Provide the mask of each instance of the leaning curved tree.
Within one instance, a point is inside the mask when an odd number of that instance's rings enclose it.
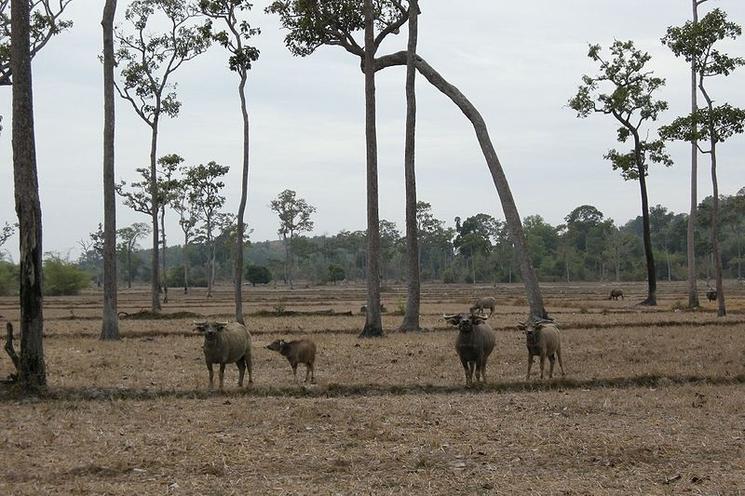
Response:
[[[409,59],[407,50],[372,58],[353,36],[364,27],[364,17],[357,0],[343,0],[322,3],[311,0],[283,0],[274,2],[267,11],[279,14],[283,27],[289,31],[285,40],[292,53],[301,56],[309,55],[322,45],[338,46],[359,57],[363,71],[375,72],[394,66],[406,66]],[[509,231],[516,250],[530,308],[530,316],[534,318],[548,318],[536,275],[528,254],[522,223],[504,171],[492,143],[485,121],[476,108],[458,88],[451,84],[418,54],[414,56],[414,66],[431,84],[451,100],[471,122],[496,187]],[[408,6],[397,0],[374,1],[373,12],[380,33],[374,38],[373,48],[377,50],[385,36],[399,31],[409,18]],[[372,283],[370,277],[376,277],[377,272],[371,273],[368,265],[368,288]],[[374,311],[379,306],[373,304],[368,297],[368,308]]]

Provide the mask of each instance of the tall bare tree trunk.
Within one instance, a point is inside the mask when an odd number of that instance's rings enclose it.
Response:
[[[709,127],[710,147],[709,151],[711,162],[712,198],[711,227],[712,260],[717,294],[718,309],[717,314],[720,317],[726,316],[725,296],[724,294],[722,276],[722,262],[719,241],[719,201],[717,171],[717,162],[716,147],[718,138],[716,130],[711,120],[708,125]],[[699,75],[699,87],[706,101],[710,114],[713,112],[713,100],[709,95],[703,83],[704,75]]]
[[[364,0],[365,34],[365,55],[364,62],[365,84],[366,132],[367,192],[367,231],[368,253],[367,276],[367,302],[366,323],[359,337],[379,337],[383,335],[382,322],[380,310],[380,240],[378,198],[377,144],[376,127],[375,69],[374,16],[372,0]]]
[[[188,294],[189,284],[189,263],[187,249],[188,251],[189,241],[188,235],[185,234],[184,239],[184,243],[182,251],[183,266],[184,276],[184,295]]]
[[[32,78],[30,46],[30,3],[26,0],[11,0],[11,70],[14,78],[12,88],[12,137],[15,201],[19,224],[20,250],[20,323],[21,331],[19,380],[24,390],[31,391],[45,385],[46,379],[43,346],[42,245],[42,221],[38,185],[35,145]]]
[[[150,171],[151,175],[150,182],[151,207],[152,237],[151,272],[151,312],[159,312],[161,308],[159,293],[160,287],[159,264],[159,246],[160,242],[159,235],[158,214],[159,210],[156,160],[159,117],[156,111],[153,119],[151,139],[150,164]]]
[[[719,203],[717,171],[716,140],[714,136],[714,132],[712,129],[711,150],[710,152],[711,160],[712,198],[711,229],[712,255],[714,260],[715,278],[718,308],[717,315],[720,317],[726,316],[725,296],[723,288],[722,267],[722,261],[719,243]]]
[[[512,241],[516,249],[522,278],[525,285],[530,311],[530,316],[534,318],[549,318],[543,303],[542,296],[536,275],[530,259],[521,220],[505,174],[490,138],[487,127],[481,115],[473,105],[456,87],[449,83],[423,59],[416,55],[416,69],[435,87],[452,100],[469,120],[472,124],[498,193]],[[375,69],[380,70],[393,65],[404,65],[406,61],[406,51],[378,58]]]
[[[687,228],[687,258],[688,264],[687,268],[688,280],[688,305],[691,309],[699,307],[700,304],[698,295],[695,250],[695,230],[697,211],[697,192],[698,144],[695,139],[691,144],[691,176],[690,209]],[[697,69],[693,60],[691,63],[691,111],[693,115],[698,110],[697,97]],[[693,24],[698,23],[698,5],[700,0],[692,0],[693,14]]]
[[[127,279],[128,289],[132,289],[132,266],[131,268],[132,262],[132,247],[129,247],[127,251]]]
[[[399,329],[404,332],[420,330],[420,266],[416,212],[417,195],[416,190],[415,157],[416,115],[416,102],[415,79],[416,72],[415,59],[417,45],[419,8],[417,0],[409,0],[409,37],[407,55],[406,93],[407,105],[405,140],[405,159],[406,217],[407,280],[408,278],[407,300],[404,319]]]
[[[245,229],[244,218],[247,199],[249,180],[249,118],[246,105],[245,88],[247,77],[245,73],[242,72],[239,87],[239,93],[241,105],[241,110],[243,122],[243,164],[241,190],[241,197],[237,217],[237,223],[236,250],[234,262],[234,286],[235,308],[235,317],[237,322],[244,324],[244,318],[242,306],[243,255],[244,235]]]
[[[642,208],[643,232],[643,243],[647,270],[648,286],[648,297],[640,304],[651,306],[656,306],[656,292],[657,286],[655,265],[650,231],[650,222],[646,181],[646,171],[643,162],[641,150],[641,143],[638,135],[634,134],[635,152],[635,157],[639,179]]]
[[[104,112],[103,188],[104,192],[104,234],[103,257],[103,306],[102,325],[100,339],[105,340],[119,340],[117,289],[116,226],[115,176],[115,157],[114,150],[115,132],[114,57],[113,24],[118,0],[106,0],[103,12],[102,24],[103,32]]]
[[[163,293],[163,303],[168,303],[168,291],[167,268],[167,263],[166,259],[167,255],[167,243],[165,227],[165,211],[166,213],[165,205],[161,205],[160,210],[160,226],[162,250],[161,257],[162,262],[161,285]]]

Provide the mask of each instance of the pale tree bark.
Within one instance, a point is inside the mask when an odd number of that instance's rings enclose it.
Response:
[[[409,36],[407,54],[406,94],[407,106],[405,141],[405,158],[406,218],[407,280],[408,278],[407,300],[404,319],[399,329],[403,332],[420,330],[420,304],[421,300],[420,283],[420,267],[416,211],[417,196],[416,191],[415,156],[416,104],[415,77],[416,73],[415,58],[417,45],[419,8],[417,0],[409,0]]]
[[[189,263],[187,250],[189,245],[189,237],[185,233],[184,239],[184,243],[182,251],[183,263],[184,285],[184,295],[188,295],[189,283]]]
[[[113,24],[118,0],[106,0],[104,7],[102,21],[103,39],[104,119],[103,181],[104,201],[104,234],[103,257],[103,306],[102,325],[100,337],[103,340],[119,340],[117,289],[116,225],[115,176],[115,115],[114,70],[115,64],[114,55]]]
[[[167,241],[165,227],[165,216],[166,210],[165,205],[161,205],[160,210],[160,230],[162,251],[161,258],[162,262],[161,277],[161,286],[163,294],[163,303],[168,303],[168,292],[167,269],[166,252],[167,254]]]
[[[720,317],[726,316],[726,312],[725,297],[723,288],[722,271],[722,262],[719,241],[719,201],[717,171],[717,154],[716,150],[718,139],[717,133],[714,124],[711,120],[714,106],[714,102],[708,93],[704,85],[704,74],[699,74],[699,88],[706,101],[709,112],[710,119],[708,132],[710,144],[709,152],[711,163],[712,199],[711,226],[711,234],[712,254],[718,306],[717,315]]]
[[[151,130],[150,170],[151,178],[150,184],[151,206],[152,240],[151,267],[151,312],[157,312],[161,311],[160,292],[159,249],[160,244],[158,215],[159,209],[157,175],[157,147],[159,116],[156,111],[152,123]],[[155,106],[160,107],[159,100]]]
[[[716,290],[717,290],[717,302],[718,306],[717,315],[720,317],[726,316],[726,312],[725,297],[723,288],[722,265],[721,253],[719,243],[719,199],[718,190],[717,167],[716,142],[712,138],[710,155],[711,159],[712,200],[711,229],[711,235],[712,251],[714,262]]]
[[[697,205],[698,143],[694,139],[691,144],[691,176],[690,209],[687,227],[687,260],[688,292],[689,308],[697,308],[700,304],[698,295],[695,250],[695,230],[697,211]],[[698,109],[697,96],[697,69],[694,60],[691,63],[691,108],[692,116]],[[693,20],[694,24],[698,23],[698,6],[704,1],[700,0],[692,0],[693,16]]]
[[[368,253],[367,276],[367,304],[366,323],[359,337],[379,337],[383,335],[382,322],[380,310],[380,241],[378,199],[377,142],[376,127],[375,58],[374,14],[372,0],[364,0],[365,34],[364,63],[365,87],[366,131],[367,197],[367,231]]]
[[[241,191],[241,195],[237,218],[237,225],[236,248],[234,268],[234,282],[235,316],[237,322],[244,324],[244,317],[242,303],[242,289],[244,257],[243,258],[244,237],[245,229],[244,218],[247,200],[249,181],[249,138],[250,122],[246,104],[245,87],[248,76],[242,72],[239,87],[239,93],[241,105],[241,113],[243,121],[243,161]]]
[[[32,79],[30,44],[30,3],[26,0],[11,0],[11,69],[14,79],[12,87],[12,137],[15,201],[19,224],[20,250],[20,318],[21,338],[18,377],[23,389],[30,391],[46,385],[46,378],[43,345],[42,246],[42,221],[38,185],[35,146]]]
[[[415,58],[417,70],[435,87],[452,100],[470,121],[474,129],[484,156],[492,176],[505,216],[506,223],[516,250],[521,273],[526,290],[530,311],[530,318],[549,318],[544,306],[538,281],[529,256],[522,223],[507,180],[490,138],[486,124],[478,111],[468,99],[454,86],[448,82],[423,59],[418,54]],[[376,61],[375,71],[396,65],[404,65],[406,61],[406,51],[382,57]]]

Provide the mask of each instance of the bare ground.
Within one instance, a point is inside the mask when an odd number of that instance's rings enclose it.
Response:
[[[640,308],[643,285],[624,285],[627,301],[605,301],[610,285],[546,285],[548,308],[561,324],[567,378],[547,381],[525,380],[526,356],[523,337],[514,327],[526,312],[519,287],[426,286],[423,324],[430,331],[404,335],[393,332],[402,317],[387,314],[384,321],[389,336],[380,340],[357,340],[362,316],[253,316],[248,320],[254,343],[254,386],[238,389],[236,367],[228,366],[225,394],[208,392],[199,336],[193,333],[190,319],[122,320],[123,340],[118,343],[98,342],[100,298],[94,291],[80,297],[49,299],[45,309],[49,390],[42,398],[20,398],[10,386],[0,386],[0,415],[4,419],[0,437],[0,494],[396,494],[745,494],[745,290],[732,284],[729,293],[730,316],[718,320],[708,303],[702,312],[682,312],[683,284],[662,285],[660,305],[654,309]],[[442,324],[441,313],[462,311],[472,296],[497,293],[500,308],[490,322],[497,331],[497,345],[489,363],[487,387],[464,390],[463,374],[453,349],[454,332]],[[304,288],[292,293],[277,289],[250,290],[249,312],[274,309],[358,311],[364,295],[361,287]],[[319,348],[316,385],[296,386],[286,360],[262,347],[276,337],[312,336]],[[228,318],[231,296],[226,290],[208,302],[199,291],[187,298],[173,292],[165,313],[183,312]],[[123,294],[122,309],[132,314],[146,306],[147,293],[134,291]],[[0,314],[15,321],[18,313],[13,299],[0,299]],[[393,288],[384,294],[388,310],[396,310],[402,288]],[[0,378],[10,374],[9,359],[1,356]]]

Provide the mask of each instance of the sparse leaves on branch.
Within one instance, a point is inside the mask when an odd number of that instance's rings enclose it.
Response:
[[[248,21],[239,18],[241,13],[250,11],[254,4],[247,0],[200,0],[199,5],[200,10],[208,19],[201,28],[202,35],[216,42],[229,51],[229,69],[244,77],[254,62],[258,60],[260,53],[257,48],[246,44],[250,38],[260,34],[260,29],[251,27]],[[228,29],[216,30],[213,20],[221,21]]]
[[[6,222],[0,230],[0,247],[5,244],[10,237],[15,233],[15,226],[10,224]]]
[[[72,0],[29,0],[31,12],[30,19],[30,50],[32,58],[44,47],[53,36],[71,27],[73,23],[69,20],[62,19],[62,15]],[[12,85],[12,76],[10,66],[10,45],[11,27],[10,0],[0,0],[0,86]]]
[[[693,141],[709,141],[713,139],[716,143],[722,143],[734,135],[743,134],[745,122],[745,109],[732,107],[729,103],[711,108],[702,108],[693,114],[675,119],[670,125],[661,127],[660,132],[661,137],[666,140]]]
[[[578,117],[585,118],[595,113],[599,113],[613,116],[620,125],[617,131],[618,142],[625,143],[633,137],[634,147],[630,152],[609,151],[604,157],[612,162],[613,170],[619,170],[625,180],[638,180],[641,169],[647,174],[649,161],[667,166],[673,165],[665,150],[664,143],[661,139],[650,140],[641,136],[641,128],[647,121],[656,121],[659,115],[668,108],[667,102],[655,98],[655,92],[665,85],[664,79],[654,76],[652,71],[646,67],[652,56],[635,47],[632,41],[615,41],[610,48],[610,59],[604,59],[600,45],[589,45],[588,57],[599,64],[599,71],[595,76],[584,75],[577,93],[569,102],[569,107],[577,112]]]
[[[742,31],[740,26],[728,20],[725,12],[717,8],[708,13],[696,23],[689,21],[679,27],[669,27],[666,34],[662,39],[663,44],[667,45],[676,56],[685,58],[688,63],[692,62],[701,76],[706,77],[717,75],[729,75],[734,69],[745,64],[745,60],[741,57],[731,57],[719,51],[715,46],[717,42],[727,39],[734,39],[741,35]]]
[[[364,20],[362,2],[355,0],[331,0],[327,1],[307,0],[280,0],[272,2],[267,8],[265,12],[278,14],[283,28],[289,31],[285,38],[285,43],[293,55],[305,57],[309,55],[322,45],[338,46],[362,58],[364,54],[363,43],[357,41],[352,34],[364,29]],[[400,0],[378,0],[373,2],[374,16],[378,33],[375,39],[375,47],[378,48],[388,34],[398,34],[399,30],[408,20],[408,10]]]
[[[140,118],[153,127],[160,113],[173,117],[177,116],[181,105],[175,92],[175,84],[169,83],[169,76],[183,64],[205,51],[210,44],[210,38],[205,36],[195,21],[200,12],[189,2],[182,0],[134,0],[125,12],[125,19],[135,33],[130,35],[117,28],[115,35],[119,47],[116,53],[117,63],[121,68],[122,81],[115,86],[121,97],[129,101]],[[165,21],[168,27],[163,33],[153,33],[147,26],[152,23]]]

